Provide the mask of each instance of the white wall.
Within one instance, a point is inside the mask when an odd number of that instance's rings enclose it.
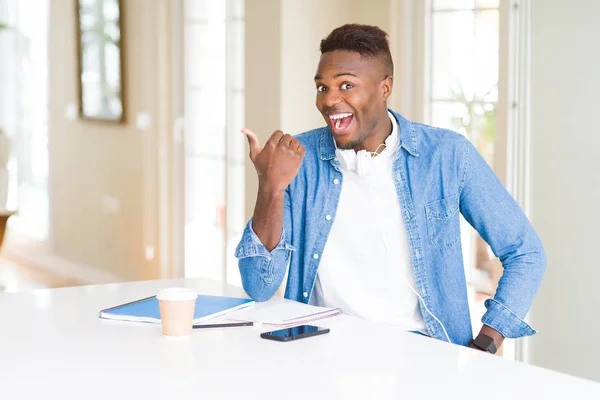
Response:
[[[548,257],[547,272],[531,313],[531,321],[539,333],[530,340],[530,360],[538,365],[600,381],[600,342],[597,337],[600,330],[600,265],[598,252],[600,235],[600,131],[598,120],[600,107],[600,2],[585,0],[557,1],[531,0],[532,94],[532,219],[544,243]]]

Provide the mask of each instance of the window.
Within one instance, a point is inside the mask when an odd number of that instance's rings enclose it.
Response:
[[[12,139],[12,150],[8,165],[9,185],[7,208],[18,209],[19,213],[10,220],[11,231],[33,239],[44,241],[48,239],[49,218],[48,201],[48,118],[47,73],[48,69],[47,50],[48,2],[32,0],[9,0],[0,2],[0,21],[9,25],[11,29],[0,32],[0,84],[2,94],[0,101],[0,126]]]
[[[185,82],[185,202],[185,277],[204,277],[241,285],[234,249],[242,233],[244,226],[245,139],[240,131],[244,124],[244,0],[186,0],[184,4],[185,34],[184,58]]]
[[[433,0],[431,11],[431,86],[429,103],[430,121],[434,125],[454,130],[466,136],[477,148],[488,162],[493,165],[496,128],[495,120],[498,97],[499,39],[499,0]]]
[[[431,125],[438,126],[456,131],[468,138],[491,166],[495,165],[497,133],[496,123],[499,85],[500,7],[499,0],[431,0],[429,10],[429,52],[428,59],[429,85],[426,108],[426,117]],[[493,256],[488,246],[472,227],[463,218],[461,225],[465,271],[472,295],[470,300],[494,295],[502,269],[499,263]],[[475,302],[472,311],[475,323],[484,311],[481,301]],[[476,323],[473,329],[479,329],[480,323]]]

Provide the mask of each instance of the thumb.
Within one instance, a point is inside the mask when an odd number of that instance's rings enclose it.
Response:
[[[253,161],[260,152],[262,150],[262,146],[261,146],[258,138],[255,133],[254,133],[249,129],[245,128],[240,131],[247,137],[249,143],[250,151],[250,159]]]

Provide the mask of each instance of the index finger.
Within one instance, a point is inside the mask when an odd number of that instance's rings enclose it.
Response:
[[[278,144],[281,139],[284,135],[284,133],[280,130],[276,130],[271,136],[269,139],[269,141],[273,142],[274,144]]]

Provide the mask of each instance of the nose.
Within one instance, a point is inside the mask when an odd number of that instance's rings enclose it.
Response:
[[[341,102],[341,97],[339,91],[330,89],[330,90],[322,94],[322,103],[325,109],[326,108],[331,108],[335,106]]]

